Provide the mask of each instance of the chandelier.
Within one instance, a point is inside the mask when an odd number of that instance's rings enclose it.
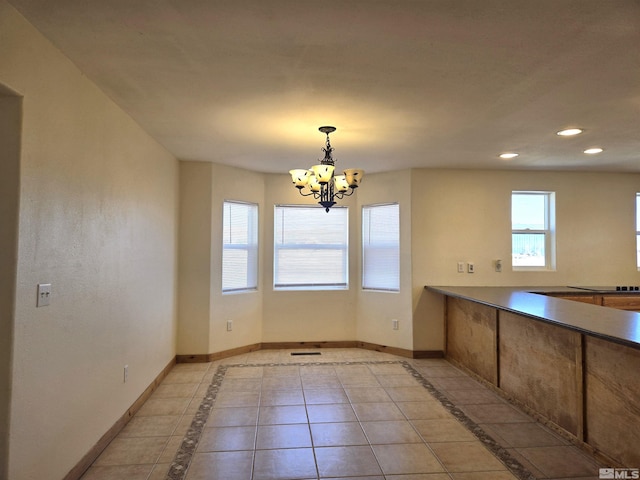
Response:
[[[364,176],[364,170],[358,169],[345,169],[342,175],[335,175],[335,161],[332,155],[334,149],[330,143],[329,134],[337,129],[332,126],[322,126],[318,130],[326,134],[326,146],[322,148],[325,155],[320,164],[314,165],[309,169],[295,169],[289,171],[294,185],[302,196],[314,196],[328,213],[332,206],[336,204],[335,200],[352,195]],[[307,190],[303,191],[306,186]]]

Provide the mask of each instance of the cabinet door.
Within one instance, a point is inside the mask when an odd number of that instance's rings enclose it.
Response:
[[[600,305],[600,297],[595,295],[562,295],[558,297],[558,298],[592,304]]]
[[[625,310],[640,311],[640,295],[612,295],[608,296],[603,296],[603,306]]]

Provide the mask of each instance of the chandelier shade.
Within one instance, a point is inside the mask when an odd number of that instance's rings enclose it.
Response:
[[[291,174],[293,182],[296,188],[301,189],[305,187],[308,183],[311,172],[310,170],[299,169],[295,169],[288,172]]]
[[[345,169],[341,175],[335,175],[335,161],[332,155],[333,149],[330,143],[329,134],[337,129],[332,126],[324,126],[319,128],[321,132],[326,134],[326,145],[322,149],[325,155],[321,162],[308,169],[293,169],[289,171],[294,185],[302,196],[314,196],[328,213],[332,206],[336,204],[336,200],[352,195],[361,182],[365,171],[361,169]]]
[[[320,192],[321,190],[321,185],[318,181],[315,175],[310,175],[308,184],[311,191],[314,192]]]
[[[348,169],[344,171],[344,172],[348,185],[353,188],[356,188],[359,184],[364,174],[364,171],[360,169]]]
[[[348,191],[349,189],[349,185],[347,179],[345,175],[339,175],[334,177],[335,187],[336,191],[340,193],[343,193]]]

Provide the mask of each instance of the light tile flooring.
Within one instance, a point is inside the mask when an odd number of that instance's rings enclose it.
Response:
[[[177,364],[133,419],[111,443],[82,478],[86,480],[124,479],[129,480],[306,480],[310,479],[395,480],[485,480],[550,479],[597,480],[600,466],[593,459],[517,409],[443,359],[412,360],[383,353],[357,349],[312,349],[321,355],[290,355],[298,350],[264,350],[208,364]],[[194,420],[204,416],[207,422],[194,429]]]

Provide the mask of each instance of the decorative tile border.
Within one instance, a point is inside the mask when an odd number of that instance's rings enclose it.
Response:
[[[220,365],[217,370],[207,391],[177,452],[169,468],[166,479],[169,480],[183,480],[193,457],[212,408],[227,371],[228,365]]]
[[[426,379],[407,361],[359,361],[343,362],[311,362],[289,363],[241,364],[219,365],[215,374],[204,398],[177,452],[166,476],[166,480],[184,480],[189,466],[197,447],[210,413],[223,382],[229,368],[258,367],[303,366],[333,366],[397,364],[402,365],[413,378],[422,386],[450,413],[476,437],[494,455],[508,468],[510,472],[520,480],[536,480],[535,476],[530,472],[506,450],[460,409],[449,400],[445,395]]]
[[[503,447],[488,434],[476,423],[472,420],[459,408],[450,401],[447,397],[425,378],[407,362],[400,362],[407,371],[433,396],[439,401],[446,410],[450,413],[474,435],[482,442],[489,451],[507,466],[511,473],[521,480],[536,480],[536,477],[530,472],[519,462]]]

